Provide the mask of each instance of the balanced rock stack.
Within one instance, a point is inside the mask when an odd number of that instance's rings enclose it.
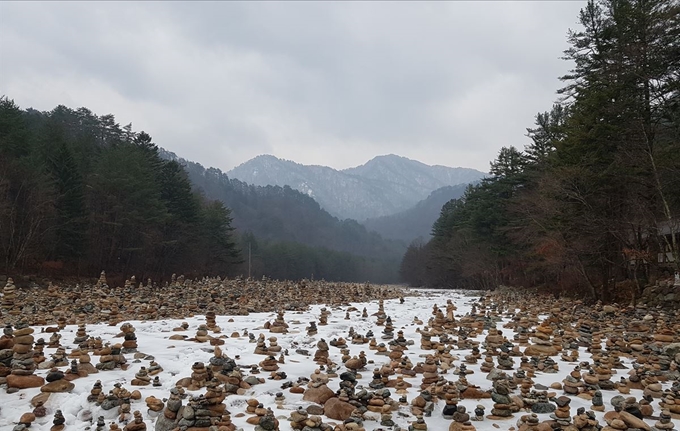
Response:
[[[131,380],[130,384],[134,386],[145,386],[150,384],[151,383],[151,379],[145,366],[142,366],[139,371],[135,374],[135,378]]]
[[[137,411],[133,411],[133,421],[129,423],[124,427],[123,431],[146,431],[146,425],[143,420],[141,412]]]
[[[494,406],[489,417],[491,419],[503,419],[512,417],[514,411],[519,410],[510,397],[510,389],[507,381],[500,379],[495,381],[494,380],[491,396],[494,402]]]
[[[580,391],[584,385],[581,380],[580,367],[576,366],[574,370],[570,372],[562,382],[564,392],[570,395],[578,395]]]
[[[470,417],[466,410],[465,406],[458,406],[456,411],[453,416],[453,422],[449,427],[449,431],[474,431],[477,429],[470,423]]]
[[[664,393],[664,397],[659,403],[660,407],[665,410],[672,414],[676,415],[680,420],[680,384],[674,384],[672,388]]]
[[[75,344],[79,347],[84,348],[82,347],[87,347],[87,341],[89,337],[88,336],[86,332],[86,327],[84,323],[78,324],[78,328],[76,332],[76,336],[74,340],[74,344]]]
[[[206,327],[214,333],[219,333],[221,330],[221,328],[217,326],[216,321],[216,313],[213,311],[208,311],[205,316],[206,318]]]
[[[200,324],[197,330],[195,338],[194,337],[195,341],[203,343],[204,342],[208,342],[211,338],[212,337],[208,335],[208,326],[205,324]]]
[[[325,364],[329,356],[329,346],[323,338],[317,343],[317,350],[314,356],[314,361],[318,364]]]
[[[192,366],[192,370],[191,377],[182,379],[177,382],[177,386],[181,386],[193,391],[197,390],[206,386],[208,381],[212,380],[212,373],[210,369],[206,367],[203,362],[195,362]]]
[[[65,418],[62,413],[61,410],[56,410],[56,411],[53,418],[53,425],[50,429],[50,431],[62,431],[65,427]]]
[[[122,353],[121,354],[122,346],[119,344],[115,344],[114,346],[102,348],[100,352],[101,354],[99,362],[96,366],[97,370],[112,370],[119,367],[124,370],[127,369],[126,359]]]
[[[3,297],[1,302],[2,308],[9,311],[9,314],[13,314],[12,309],[14,306],[17,297],[16,292],[16,288],[11,277],[8,278],[5,286],[3,290]]]
[[[537,327],[535,332],[531,338],[532,345],[530,345],[525,349],[524,354],[527,356],[552,356],[557,355],[558,352],[551,341],[551,337],[553,330],[545,320],[542,324]]]
[[[180,418],[178,413],[182,407],[182,401],[179,390],[176,388],[171,388],[169,397],[163,410],[163,414],[158,416],[156,420],[155,431],[169,431],[175,429]]]
[[[274,322],[269,325],[269,331],[273,333],[288,333],[288,325],[284,319],[284,315],[282,310],[278,311],[278,312]]]
[[[120,328],[122,332],[124,339],[122,346],[122,353],[132,353],[137,352],[137,341],[135,333],[135,328],[129,323],[124,323]]]
[[[46,377],[46,381],[49,382],[40,388],[41,392],[50,393],[69,392],[75,388],[74,384],[65,379],[65,374],[56,367],[50,370]]]
[[[422,366],[422,373],[423,375],[421,385],[421,389],[424,389],[430,385],[434,383],[439,379],[438,368],[433,355],[427,355],[425,362]]]
[[[13,339],[11,367],[11,374],[7,376],[7,384],[9,388],[22,389],[40,387],[44,385],[44,378],[34,375],[36,364],[33,358],[34,354],[32,346],[34,339],[33,335],[34,330],[24,321],[17,323],[13,332]]]
[[[671,412],[668,410],[663,410],[660,414],[659,420],[655,423],[654,427],[658,430],[665,431],[669,430],[672,431],[675,429],[673,422],[671,420]]]

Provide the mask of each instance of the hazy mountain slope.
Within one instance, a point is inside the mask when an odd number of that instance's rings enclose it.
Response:
[[[441,166],[429,166],[419,162],[393,155],[377,157],[361,166],[340,171],[328,167],[303,165],[287,160],[282,160],[270,155],[262,155],[250,160],[227,172],[229,176],[251,184],[262,186],[270,185],[289,186],[315,199],[326,211],[340,218],[349,218],[360,220],[393,214],[407,209],[426,197],[433,191],[444,186],[466,183],[480,179],[484,174],[473,169],[461,168],[449,168]]]
[[[455,186],[448,186],[440,188],[431,193],[427,198],[419,202],[413,207],[393,215],[370,219],[363,222],[367,229],[379,233],[382,237],[392,239],[404,241],[408,243],[421,236],[426,242],[429,237],[433,224],[439,216],[442,206],[451,199],[457,199],[463,196],[468,184],[460,184]]]
[[[173,153],[163,152],[163,157],[176,159],[183,164],[194,187],[202,192],[207,198],[220,200],[232,210],[233,226],[240,232],[251,231],[257,238],[266,240],[299,242],[306,245],[344,251],[363,256],[394,259],[398,260],[406,249],[403,243],[384,239],[376,233],[367,231],[365,227],[353,220],[339,220],[321,208],[313,198],[289,187],[250,185],[237,179],[232,178],[215,168],[205,168],[197,163],[178,158]]]

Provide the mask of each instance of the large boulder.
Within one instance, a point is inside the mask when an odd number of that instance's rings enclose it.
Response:
[[[52,393],[69,392],[75,388],[74,384],[65,379],[56,380],[48,383],[40,388],[41,392]]]
[[[43,378],[39,376],[33,375],[28,375],[24,376],[11,374],[6,377],[6,380],[9,388],[25,389],[30,388],[35,388],[43,386],[45,382]]]
[[[335,393],[329,388],[325,385],[319,385],[321,386],[309,388],[305,391],[303,396],[303,400],[323,405],[326,401],[335,396]]]
[[[627,412],[623,411],[619,413],[619,417],[627,426],[631,428],[638,429],[646,431],[652,431],[652,428],[642,420],[631,414]]]
[[[551,345],[541,345],[537,344],[535,345],[531,345],[526,348],[524,352],[525,356],[554,356],[558,353],[556,348]]]
[[[324,415],[331,419],[343,421],[349,418],[355,407],[351,404],[347,402],[341,400],[337,398],[331,398],[326,401],[324,408]]]

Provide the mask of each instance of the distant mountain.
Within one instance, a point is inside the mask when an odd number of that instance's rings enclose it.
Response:
[[[439,166],[430,166],[420,162],[394,155],[379,156],[360,166],[339,171],[325,166],[303,165],[269,155],[260,155],[229,171],[227,175],[253,185],[265,186],[269,185],[288,186],[313,198],[329,213],[342,219],[349,218],[360,220],[394,214],[407,209],[424,199],[433,191],[442,187],[472,182],[480,179],[486,175],[474,169]]]
[[[440,188],[431,193],[427,198],[419,202],[413,207],[401,212],[392,215],[369,219],[363,222],[364,226],[369,230],[375,231],[385,238],[404,241],[408,243],[419,237],[423,238],[425,242],[429,239],[433,223],[436,221],[444,204],[452,199],[457,199],[462,197],[468,185],[466,184],[460,184],[455,186],[448,186]]]

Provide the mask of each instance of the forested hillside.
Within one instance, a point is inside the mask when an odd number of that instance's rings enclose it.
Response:
[[[288,187],[257,187],[229,178],[220,171],[183,160],[157,147],[147,133],[133,131],[130,125],[121,127],[112,115],[98,116],[85,108],[73,110],[61,105],[49,112],[21,109],[4,96],[0,104],[0,271],[9,274],[39,274],[69,276],[95,276],[103,269],[112,275],[147,277],[168,277],[174,272],[191,276],[248,274],[282,279],[325,278],[329,280],[394,282],[405,244],[386,240],[352,220],[340,221],[321,209],[313,199]]]
[[[33,273],[94,276],[104,269],[113,274],[135,275],[142,278],[168,276],[174,271],[195,275],[222,275],[230,273],[240,258],[232,234],[230,210],[218,201],[209,200],[191,191],[191,185],[180,163],[160,159],[158,148],[147,133],[134,133],[130,126],[120,127],[111,115],[97,116],[85,108],[74,110],[60,106],[49,112],[24,111],[4,96],[0,102],[0,270],[8,274]]]
[[[446,204],[433,228],[434,238],[426,244],[412,244],[402,263],[401,276],[413,285],[491,288],[500,284],[544,286],[581,293],[592,298],[608,299],[615,295],[636,295],[648,281],[678,269],[680,218],[680,17],[679,2],[591,0],[579,15],[582,30],[569,32],[570,47],[564,57],[575,62],[572,72],[562,78],[561,99],[548,111],[537,115],[534,127],[528,129],[529,143],[523,151],[511,147],[503,148],[491,166],[491,177],[468,189],[463,197]]]

